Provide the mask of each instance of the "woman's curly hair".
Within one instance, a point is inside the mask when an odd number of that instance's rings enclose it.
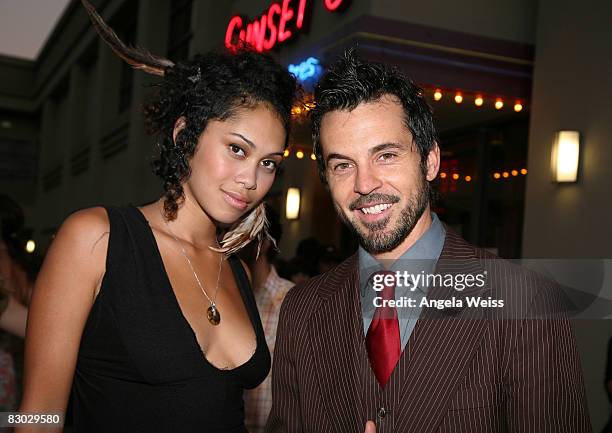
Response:
[[[297,96],[298,87],[294,76],[268,55],[259,53],[244,47],[235,50],[213,51],[184,62],[180,62],[167,70],[162,82],[157,85],[158,91],[154,99],[144,106],[145,123],[148,132],[158,136],[159,155],[153,161],[154,173],[162,179],[165,192],[164,203],[165,217],[170,220],[175,218],[178,209],[184,199],[182,184],[188,179],[191,173],[189,162],[195,152],[199,137],[211,120],[225,120],[232,116],[238,108],[255,106],[259,104],[265,104],[277,113],[287,132],[285,146],[289,133],[292,106]],[[182,117],[186,118],[186,125],[173,141],[173,133],[176,121]]]

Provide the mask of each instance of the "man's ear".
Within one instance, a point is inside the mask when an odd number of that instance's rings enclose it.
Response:
[[[438,173],[440,166],[440,150],[437,142],[434,142],[432,148],[429,153],[427,159],[427,170],[426,177],[427,181],[431,181],[435,179]]]
[[[178,135],[186,126],[186,119],[184,116],[180,116],[176,121],[174,125],[173,134],[173,141],[176,145],[176,139]]]

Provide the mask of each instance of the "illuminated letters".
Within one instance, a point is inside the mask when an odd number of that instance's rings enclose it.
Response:
[[[236,44],[237,40],[241,40],[250,44],[259,52],[273,49],[279,43],[283,43],[295,36],[303,27],[304,23],[307,0],[282,0],[271,4],[261,16],[247,22],[239,15],[231,17],[226,29],[225,40],[226,47],[231,48]],[[342,4],[344,0],[324,0],[325,8],[332,13]]]
[[[306,60],[297,65],[291,64],[288,67],[289,72],[295,75],[297,79],[301,81],[305,81],[310,78],[315,77],[319,74],[321,69],[319,61],[315,57],[310,57]]]
[[[343,0],[324,0],[324,4],[326,9],[331,12],[331,11],[335,11],[343,2]]]

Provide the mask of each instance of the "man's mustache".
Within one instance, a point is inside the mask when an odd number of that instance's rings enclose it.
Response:
[[[360,197],[350,203],[349,208],[352,211],[356,210],[360,208],[365,207],[371,204],[375,204],[383,202],[386,203],[396,203],[400,201],[399,197],[392,195],[385,194],[379,193],[373,193],[368,195]]]

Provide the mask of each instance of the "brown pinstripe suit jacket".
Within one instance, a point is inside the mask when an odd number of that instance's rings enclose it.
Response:
[[[496,317],[490,310],[469,308],[444,310],[424,309],[386,387],[379,386],[371,370],[366,352],[359,293],[357,254],[334,269],[290,291],[281,309],[273,367],[273,406],[266,430],[270,433],[291,432],[363,432],[366,420],[375,420],[378,433],[397,432],[429,433],[464,432],[531,432],[536,433],[591,432],[579,359],[568,320],[555,316],[533,319],[534,310],[552,312],[560,310],[562,300],[552,284],[531,273],[472,246],[448,229],[445,244],[436,268],[438,273],[445,274],[488,272],[485,288],[463,290],[462,296],[482,295],[505,300],[504,318]],[[433,287],[427,298],[440,299],[459,294],[455,290]]]

